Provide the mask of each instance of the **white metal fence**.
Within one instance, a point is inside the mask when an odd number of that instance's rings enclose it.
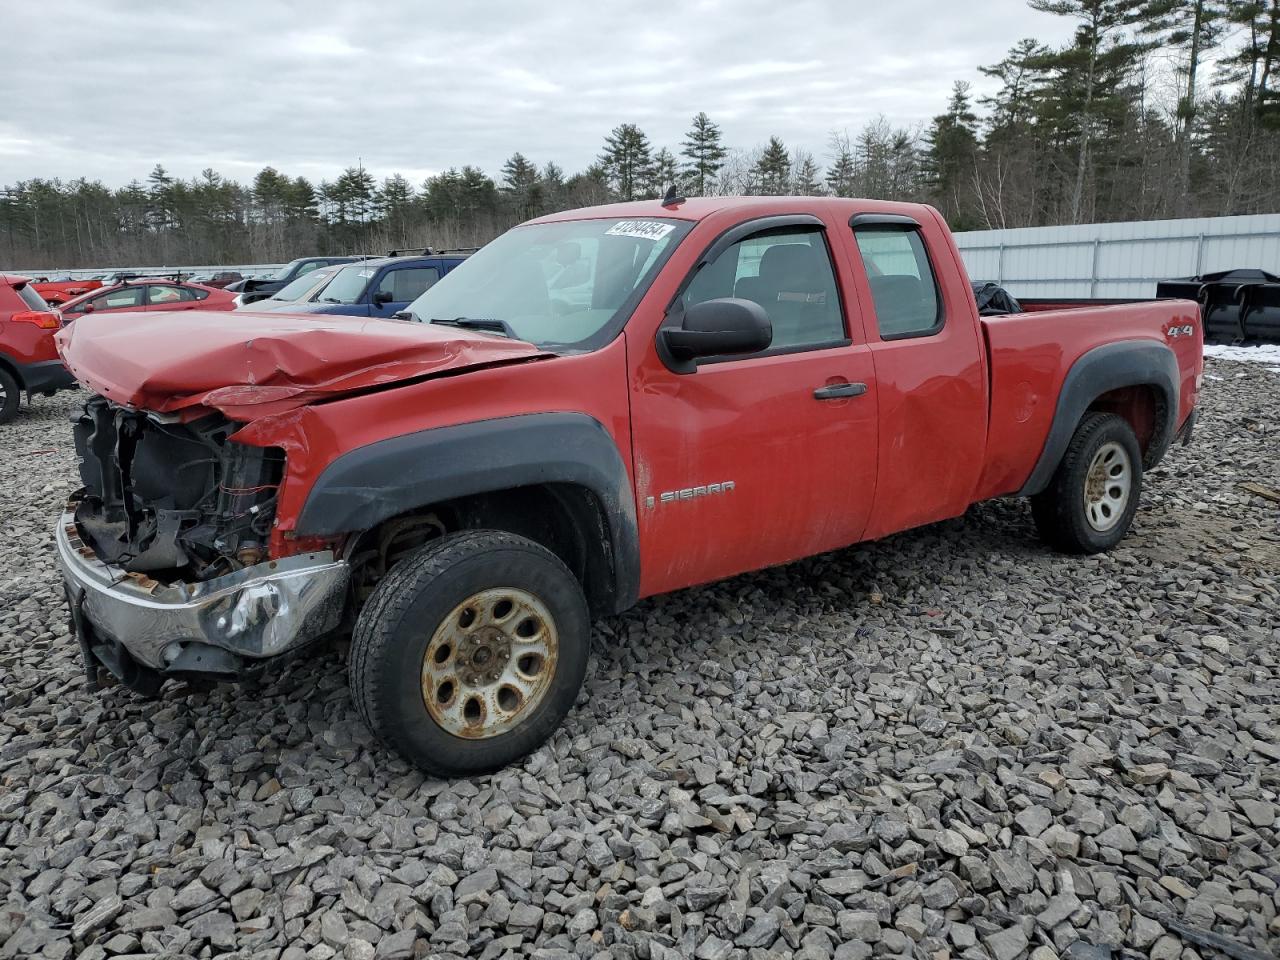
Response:
[[[240,265],[193,265],[85,268],[66,269],[60,268],[35,268],[6,270],[2,271],[28,277],[46,277],[50,279],[68,277],[77,280],[123,273],[134,273],[144,276],[164,276],[179,273],[186,275],[204,275],[227,271],[238,272],[245,276],[269,273],[279,270],[280,264],[244,264]]]
[[[957,233],[956,240],[970,276],[976,281],[995,281],[1006,287],[1015,297],[1121,298],[1154,296],[1156,281],[1236,268],[1257,268],[1280,274],[1280,214],[1030,228]]]

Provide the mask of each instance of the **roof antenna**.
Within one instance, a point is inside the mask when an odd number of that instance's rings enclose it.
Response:
[[[669,186],[662,203],[662,207],[673,207],[686,202],[686,198],[681,194],[674,183]]]

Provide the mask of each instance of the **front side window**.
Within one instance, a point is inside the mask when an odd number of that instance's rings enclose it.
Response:
[[[593,350],[611,340],[664,262],[691,227],[689,222],[662,218],[628,219],[609,218],[530,224],[510,230],[455,267],[407,308],[417,321],[469,319],[501,320],[508,324],[518,338],[546,348],[561,350]]]
[[[715,260],[702,267],[682,295],[685,306],[713,299],[732,297],[754,301],[766,311],[773,326],[772,350],[831,344],[845,339],[844,323],[833,269],[822,229],[786,227],[756,234],[726,248]]]
[[[942,306],[936,282],[920,232],[913,228],[876,225],[854,229],[854,233],[866,271],[875,307],[878,327],[882,340],[931,335],[942,327]]]
[[[411,267],[391,270],[384,274],[378,285],[377,292],[391,294],[391,302],[406,303],[419,297],[439,279],[439,273],[436,267]]]

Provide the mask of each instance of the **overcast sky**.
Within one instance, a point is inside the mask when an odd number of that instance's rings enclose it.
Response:
[[[158,161],[173,174],[190,177],[206,167],[245,181],[267,164],[290,174],[328,180],[359,160],[378,177],[398,170],[415,183],[440,170],[472,162],[493,174],[516,149],[540,164],[554,160],[571,173],[593,162],[608,131],[619,122],[637,122],[657,146],[677,147],[693,113],[703,109],[723,128],[727,145],[750,150],[773,134],[824,159],[831,130],[856,130],[879,113],[902,127],[922,124],[943,108],[956,79],[990,90],[976,66],[997,62],[1021,36],[1062,43],[1072,32],[1069,22],[1027,9],[1024,0],[987,0],[967,5],[949,0],[695,0],[625,3],[620,0],[553,0],[539,4],[481,0],[435,3],[395,0],[376,3],[263,0],[166,0],[7,0],[3,17],[9,39],[0,68],[0,184],[33,177],[97,177],[113,187],[146,175]]]

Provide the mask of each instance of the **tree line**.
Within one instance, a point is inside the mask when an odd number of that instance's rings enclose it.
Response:
[[[999,84],[993,95],[975,98],[968,80],[956,80],[946,110],[921,128],[902,127],[881,116],[855,132],[831,131],[823,156],[789,146],[776,136],[752,148],[733,147],[707,113],[697,113],[680,143],[657,147],[635,123],[621,123],[606,136],[596,162],[571,176],[554,162],[538,163],[515,151],[495,177],[473,166],[445,170],[416,186],[397,174],[378,181],[359,166],[318,184],[266,167],[245,185],[208,170],[190,181],[173,177],[158,163],[147,178],[114,190],[95,180],[29,179],[0,189],[0,257],[13,268],[284,261],[295,255],[477,246],[524,219],[567,208],[662,195],[673,183],[684,196],[818,194],[923,201],[935,204],[958,230],[1280,211],[1280,0],[1029,0],[1030,7],[1071,20],[1073,37],[1060,48],[1023,38],[1000,61],[976,69]]]

